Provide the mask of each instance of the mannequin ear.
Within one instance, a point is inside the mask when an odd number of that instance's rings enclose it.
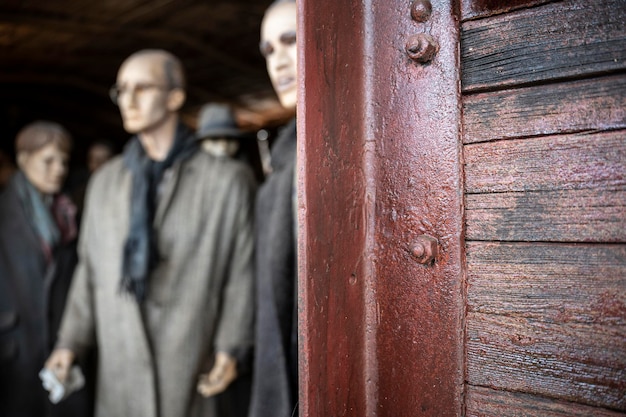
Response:
[[[167,104],[168,109],[172,112],[178,111],[184,103],[186,98],[186,92],[181,88],[174,88],[169,92]]]

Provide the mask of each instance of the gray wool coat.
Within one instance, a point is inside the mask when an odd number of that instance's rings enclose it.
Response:
[[[196,390],[199,374],[209,371],[214,351],[240,352],[251,347],[253,336],[253,231],[252,217],[254,182],[251,172],[243,165],[198,151],[186,161],[174,165],[163,177],[155,219],[160,260],[150,278],[147,299],[141,306],[131,296],[118,292],[122,267],[122,251],[129,227],[131,176],[120,156],[96,173],[89,186],[79,244],[79,260],[60,331],[58,347],[67,347],[78,353],[97,345],[99,358],[96,400],[96,417],[182,417],[194,415],[211,416],[212,412],[201,412],[205,402]]]

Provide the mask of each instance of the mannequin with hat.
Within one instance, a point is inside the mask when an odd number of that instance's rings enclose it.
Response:
[[[202,150],[218,159],[237,159],[248,164],[240,154],[241,142],[245,135],[238,126],[232,107],[227,104],[217,103],[206,103],[200,110],[198,120],[196,134],[197,139],[200,143]],[[231,417],[247,415],[250,398],[252,349],[247,354],[238,358],[237,369],[237,377],[220,396],[217,406],[219,416],[227,416]],[[199,382],[198,388],[201,393],[210,388],[210,380],[204,379]]]
[[[202,142],[202,148],[208,153],[218,157],[234,157],[237,153],[240,147],[240,140],[243,135],[236,122],[232,108],[228,104],[212,103],[208,103],[201,108],[196,135],[198,139]]]

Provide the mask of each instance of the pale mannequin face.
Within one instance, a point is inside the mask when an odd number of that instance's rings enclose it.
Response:
[[[159,128],[170,118],[175,116],[175,112],[179,108],[171,108],[169,99],[171,94],[164,71],[162,60],[157,57],[138,57],[124,63],[119,71],[117,79],[117,86],[120,91],[118,102],[125,130],[131,134],[151,132]]]
[[[31,153],[21,152],[18,156],[18,163],[20,168],[34,187],[43,194],[54,194],[60,191],[62,185],[67,173],[68,167],[69,155],[58,147],[55,143],[51,143]]]
[[[294,111],[297,103],[297,58],[296,35],[296,2],[289,2],[276,5],[267,12],[262,22],[261,35],[261,51],[266,59],[268,73],[282,106]]]
[[[202,142],[202,148],[207,152],[212,155],[221,157],[228,156],[232,157],[236,154],[239,149],[239,143],[236,139],[224,138],[220,138],[216,139],[207,139]]]

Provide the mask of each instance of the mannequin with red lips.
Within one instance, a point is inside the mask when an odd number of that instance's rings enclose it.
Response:
[[[297,81],[298,69],[296,37],[297,22],[296,17],[296,0],[280,0],[273,3],[268,9],[262,23],[260,49],[266,60],[267,71],[273,86],[282,106],[295,116],[297,97]]]
[[[285,126],[272,145],[271,154],[272,171],[258,193],[256,204],[256,284],[257,289],[255,351],[252,398],[250,417],[290,417],[297,414],[298,388],[297,322],[296,199],[296,125],[295,118],[298,84],[296,32],[297,26],[296,1],[275,1],[266,11],[261,27],[260,50],[266,60],[268,73],[281,105],[295,117]]]

